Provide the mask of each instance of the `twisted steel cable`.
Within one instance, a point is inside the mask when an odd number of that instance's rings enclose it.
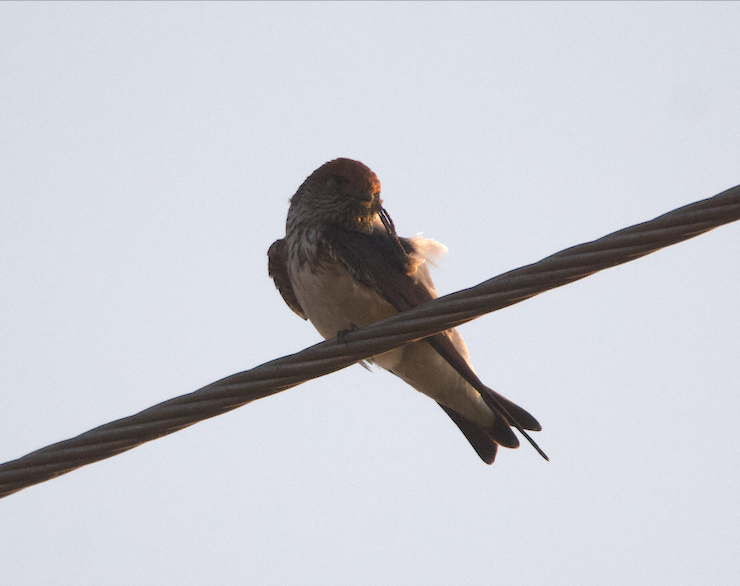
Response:
[[[536,263],[505,273],[473,287],[446,296],[348,334],[342,340],[332,339],[310,347],[298,353],[271,361],[250,370],[229,376],[193,392],[161,403],[134,415],[111,422],[70,439],[43,448],[0,466],[0,498],[94,462],[107,458],[207,419],[345,367],[364,359],[459,325],[485,314],[520,302],[546,291],[583,278],[601,270],[633,260],[670,245],[692,238],[717,227],[740,219],[740,185],[713,197],[682,207],[651,220],[613,233],[599,239],[563,250]]]

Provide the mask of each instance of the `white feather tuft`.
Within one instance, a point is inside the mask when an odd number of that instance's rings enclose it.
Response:
[[[414,248],[414,252],[410,256],[420,264],[427,262],[435,267],[438,261],[446,254],[448,250],[446,246],[435,240],[421,237],[421,233],[409,238]]]

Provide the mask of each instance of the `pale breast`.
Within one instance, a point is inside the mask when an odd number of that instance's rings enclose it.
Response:
[[[314,272],[309,269],[310,263],[302,263],[299,267],[297,262],[292,262],[290,267],[293,286],[296,297],[308,318],[324,338],[335,337],[339,331],[350,330],[353,326],[360,328],[397,313],[394,308],[373,290],[357,282],[340,265],[326,263]]]

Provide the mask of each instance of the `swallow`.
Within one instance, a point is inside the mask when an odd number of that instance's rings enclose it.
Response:
[[[428,269],[447,250],[441,243],[418,236],[407,238],[399,237],[380,197],[381,185],[375,173],[361,162],[345,158],[338,158],[322,165],[307,178],[290,200],[285,237],[274,242],[268,250],[268,272],[287,305],[300,317],[311,322],[326,340],[428,302],[438,297]],[[483,461],[492,465],[499,446],[514,448],[519,446],[516,428],[543,457],[548,458],[524,430],[541,431],[541,426],[531,414],[483,384],[473,370],[465,343],[455,328],[372,357],[367,360],[394,374],[417,390],[435,400],[459,428]]]

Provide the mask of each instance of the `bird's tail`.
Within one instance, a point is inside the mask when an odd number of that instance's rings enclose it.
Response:
[[[495,459],[499,445],[511,448],[519,447],[519,440],[513,432],[512,426],[518,428],[546,460],[546,456],[523,430],[540,431],[542,428],[538,421],[528,412],[488,387],[484,387],[497,406],[494,422],[489,428],[485,428],[469,420],[453,410],[441,404],[440,405],[460,429],[482,460],[488,464],[492,464]],[[503,410],[503,416],[497,416]]]

